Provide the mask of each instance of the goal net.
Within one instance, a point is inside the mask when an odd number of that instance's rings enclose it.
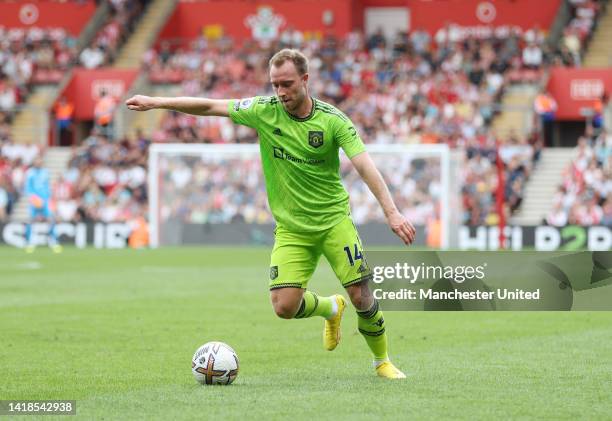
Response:
[[[274,222],[268,206],[258,145],[252,144],[213,145],[203,144],[152,144],[149,153],[149,218],[151,247],[194,244],[267,244],[273,241]],[[398,208],[417,228],[418,245],[445,249],[454,246],[456,234],[450,227],[459,227],[460,214],[459,185],[448,145],[367,145],[367,149],[385,179]],[[341,150],[341,177],[350,195],[352,218],[358,227],[366,245],[397,245],[398,240],[386,225],[384,216],[378,203]]]

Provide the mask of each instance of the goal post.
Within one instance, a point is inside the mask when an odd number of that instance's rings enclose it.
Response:
[[[200,225],[213,226],[218,230],[226,230],[227,234],[215,237],[221,242],[230,241],[233,223],[253,226],[274,224],[268,207],[258,144],[152,144],[149,150],[149,163],[148,184],[150,239],[151,246],[192,244],[196,229],[189,229]],[[417,225],[426,226],[430,232],[435,225],[438,234],[437,247],[444,249],[454,247],[461,209],[459,181],[453,156],[447,145],[368,145],[367,149],[386,181],[393,197],[401,212]],[[341,152],[340,170],[343,182],[351,198],[352,217],[357,225],[372,223],[384,223],[384,215],[374,197],[356,173],[347,157]],[[186,241],[184,232],[190,237],[191,241]]]

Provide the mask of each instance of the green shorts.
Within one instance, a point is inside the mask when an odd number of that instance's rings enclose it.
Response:
[[[330,264],[337,277],[344,287],[372,279],[372,273],[363,255],[363,248],[355,226],[349,216],[330,229],[319,232],[309,233],[297,233],[278,227],[275,232],[275,242],[271,257],[269,286],[271,290],[286,287],[306,288],[308,282],[316,269],[320,256],[324,255]]]

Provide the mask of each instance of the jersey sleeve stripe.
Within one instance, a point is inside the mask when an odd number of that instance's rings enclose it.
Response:
[[[349,121],[348,117],[343,113],[339,110],[331,105],[321,101],[320,100],[316,100],[315,108],[323,112],[335,115],[339,117],[344,121]]]
[[[348,121],[348,118],[341,114],[335,111],[328,109],[323,108],[319,106],[316,106],[315,109],[328,114],[334,115],[338,117],[343,121]]]

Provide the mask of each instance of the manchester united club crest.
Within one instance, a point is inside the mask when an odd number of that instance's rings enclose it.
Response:
[[[314,148],[318,148],[323,145],[323,138],[324,136],[323,131],[309,131],[308,134],[308,144]]]

